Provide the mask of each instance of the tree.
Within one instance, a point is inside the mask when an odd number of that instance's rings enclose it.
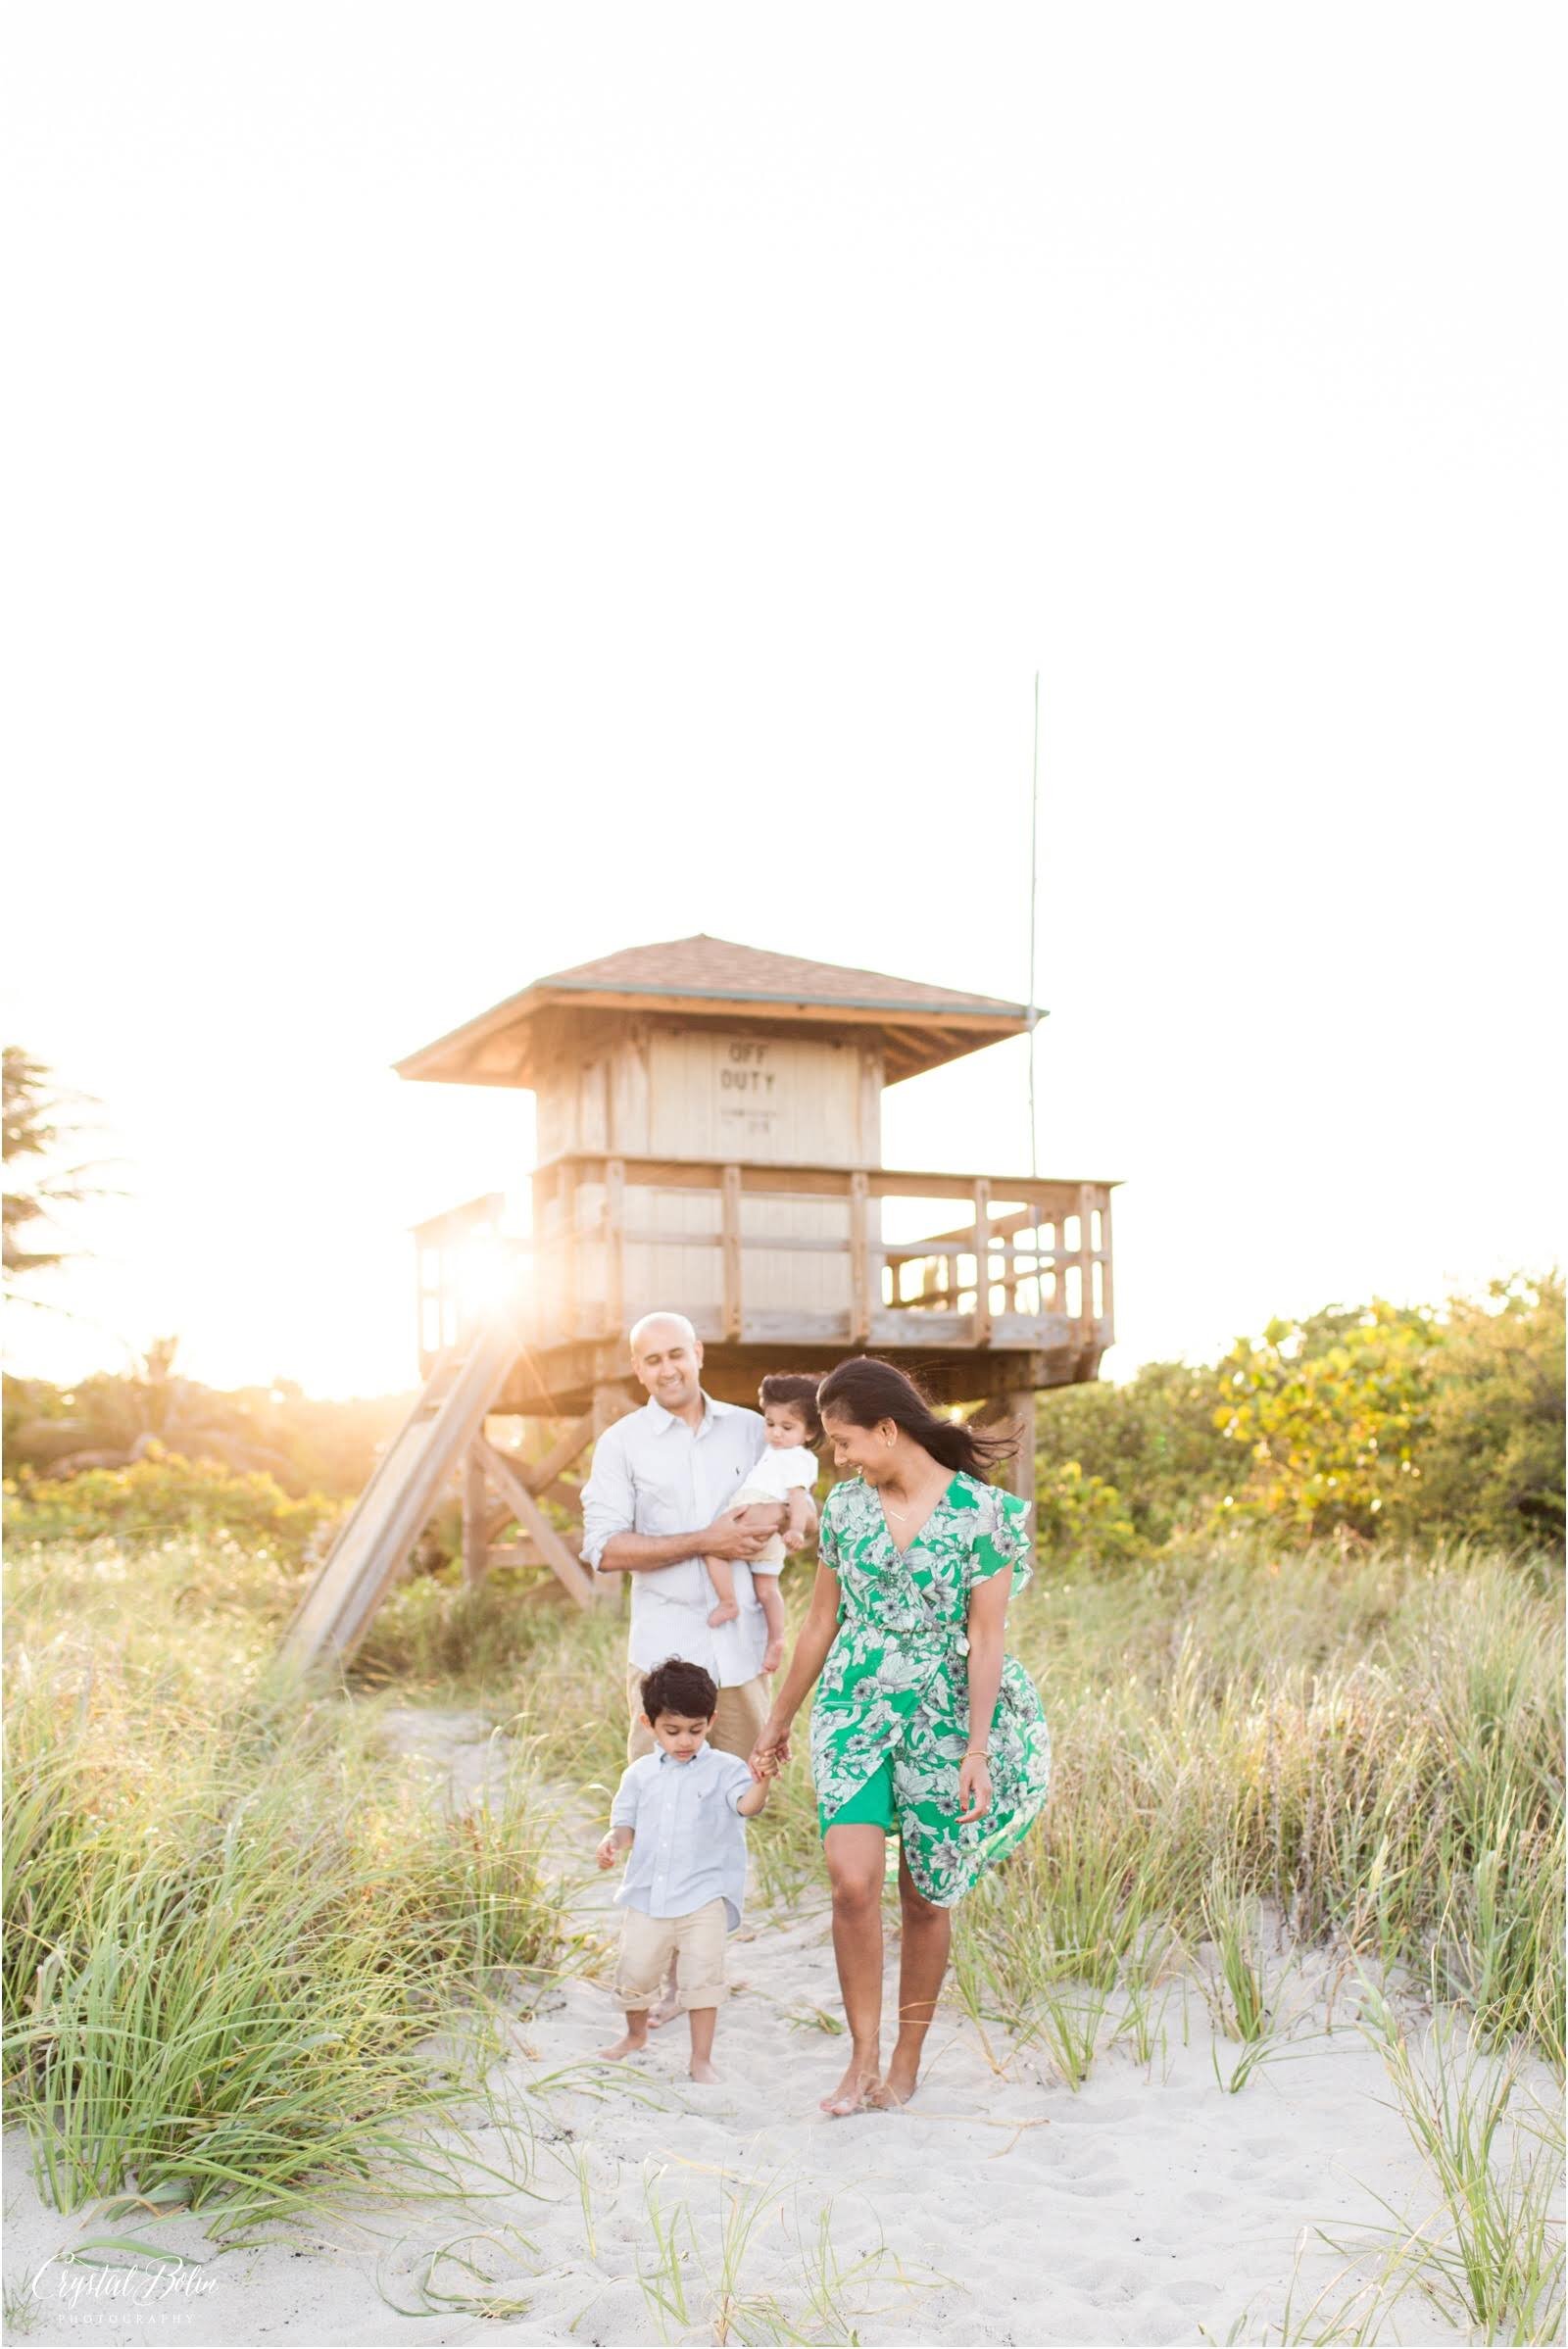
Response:
[[[1214,1511],[1218,1523],[1261,1522],[1286,1539],[1308,1539],[1347,1531],[1367,1537],[1392,1531],[1417,1491],[1419,1451],[1430,1424],[1438,1329],[1434,1316],[1375,1298],[1366,1309],[1332,1309],[1304,1324],[1273,1319],[1256,1342],[1240,1339],[1216,1370],[1222,1399],[1214,1412],[1216,1426],[1236,1449],[1235,1481]]]
[[[1562,1273],[1554,1269],[1541,1276],[1518,1275],[1490,1283],[1486,1299],[1450,1297],[1438,1362],[1428,1436],[1419,1455],[1414,1509],[1423,1525],[1444,1533],[1464,1532],[1496,1543],[1561,1546],[1564,1537],[1565,1293]]]
[[[93,1179],[112,1161],[90,1160],[59,1165],[59,1153],[88,1130],[74,1113],[93,1105],[86,1097],[67,1093],[56,1085],[52,1071],[18,1047],[6,1046],[3,1052],[2,1109],[5,1187],[3,1209],[3,1280],[11,1301],[57,1312],[67,1310],[56,1302],[25,1294],[25,1285],[55,1272],[85,1250],[60,1244],[71,1238],[72,1211],[91,1199],[119,1194]]]

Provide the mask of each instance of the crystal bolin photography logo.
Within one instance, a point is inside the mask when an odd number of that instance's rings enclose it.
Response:
[[[83,2324],[106,2323],[134,2309],[158,2309],[164,2322],[183,2323],[194,2306],[215,2292],[219,2278],[207,2271],[207,2264],[177,2253],[153,2251],[142,2245],[124,2245],[131,2257],[116,2261],[108,2244],[99,2257],[89,2245],[78,2251],[51,2255],[28,2279],[26,2290],[36,2304],[71,2310]]]

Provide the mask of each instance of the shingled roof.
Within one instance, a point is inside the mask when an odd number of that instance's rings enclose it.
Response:
[[[758,949],[700,933],[685,939],[627,949],[539,980],[537,987],[686,996],[714,995],[729,1000],[960,1010],[1023,1019],[1023,1005],[850,966],[839,966]]]
[[[640,1008],[687,1012],[695,1017],[721,1017],[727,1009],[821,1031],[821,1023],[882,1029],[887,1042],[889,1079],[906,1076],[1028,1028],[1030,1015],[1022,1004],[855,967],[828,964],[701,935],[631,948],[543,977],[495,1007],[396,1064],[399,1074],[415,1079],[525,1086],[531,1082],[534,1053],[531,1031],[540,1014],[552,1009],[612,1014]]]

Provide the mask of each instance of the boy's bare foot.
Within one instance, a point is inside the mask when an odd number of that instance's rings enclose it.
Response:
[[[718,2084],[720,2077],[710,2060],[693,2057],[689,2067],[690,2078],[696,2082],[703,2084]]]
[[[852,2056],[850,2064],[838,2086],[828,2095],[819,2100],[820,2108],[831,2117],[845,2117],[868,2108],[879,2082],[875,2062]]]
[[[761,1665],[762,1673],[770,1674],[776,1671],[782,1659],[784,1650],[784,1642],[782,1639],[770,1639],[764,1650]]]
[[[616,2041],[598,2051],[600,2059],[617,2061],[644,2050],[647,2044],[646,2031],[635,2035],[629,2031]]]
[[[711,1611],[707,1619],[710,1626],[716,1626],[738,1618],[738,1603],[720,1601]]]

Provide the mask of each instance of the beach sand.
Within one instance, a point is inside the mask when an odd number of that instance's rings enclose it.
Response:
[[[198,2220],[52,2213],[41,2201],[16,2131],[6,2142],[8,2335],[55,2343],[632,2343],[799,2337],[882,2344],[1140,2344],[1275,2340],[1289,2302],[1313,2338],[1377,2269],[1393,2211],[1417,2227],[1431,2222],[1439,2198],[1394,2106],[1383,2062],[1356,2024],[1356,1986],[1318,1952],[1280,1961],[1295,2031],[1235,2094],[1223,2089],[1242,2049],[1217,2031],[1193,1973],[1169,1982],[1147,2064],[1124,2039],[1073,2094],[1046,2055],[944,2008],[933,2031],[921,2094],[906,2112],[828,2121],[815,2107],[842,2068],[847,2042],[821,2024],[839,2013],[825,1909],[816,1905],[777,1924],[751,1913],[729,1949],[734,1993],[718,2021],[719,2086],[697,2088],[685,2078],[686,2025],[677,2019],[633,2065],[571,2072],[619,2030],[604,1988],[572,1980],[518,2022],[472,2146],[516,2183],[470,2200],[351,2211],[218,2255]],[[505,1758],[476,1715],[389,1715],[389,1732],[471,1801]],[[111,2232],[201,2261],[167,2297],[107,2298],[109,2269],[60,2266],[73,2246]],[[1415,2291],[1367,2337],[1441,2343],[1470,2338]],[[612,1880],[587,1873],[598,1822],[579,1815],[569,1837],[584,1908],[610,1933]],[[1531,2067],[1523,2084],[1549,2106],[1556,2094],[1544,2067]]]

